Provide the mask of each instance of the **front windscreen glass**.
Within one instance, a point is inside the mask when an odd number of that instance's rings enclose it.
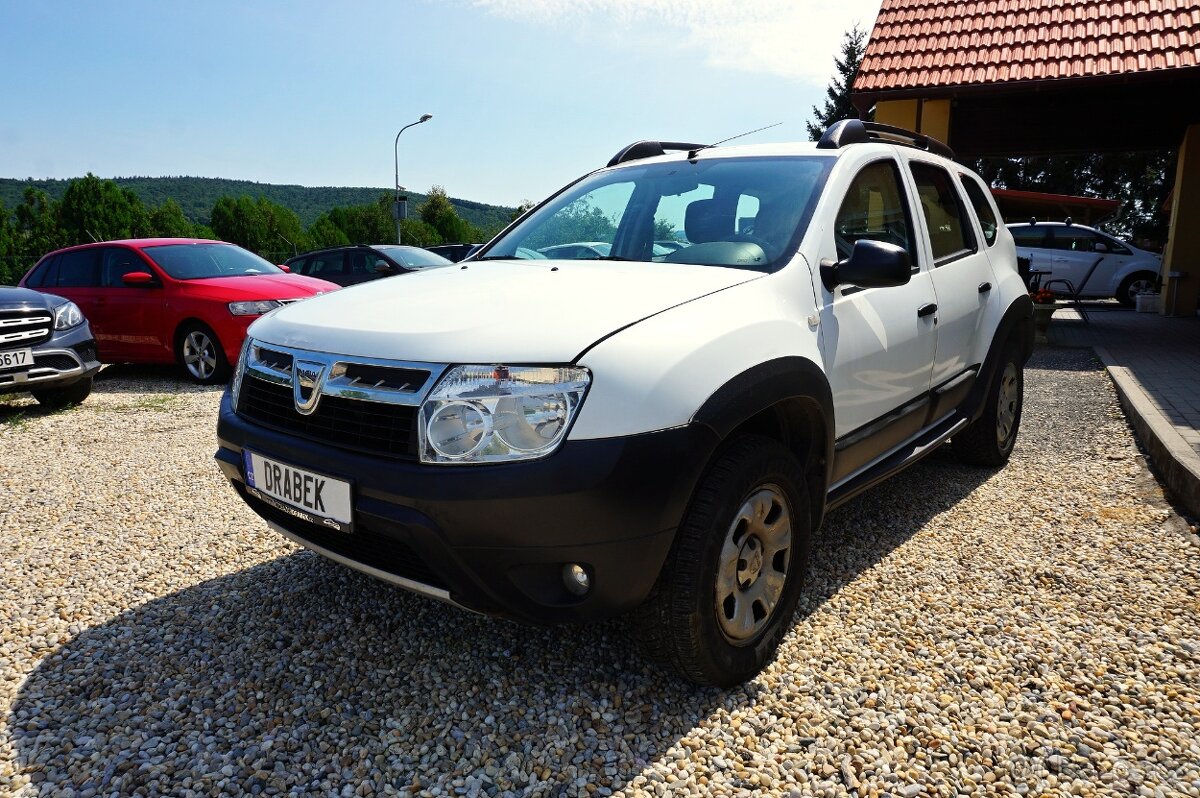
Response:
[[[278,267],[258,256],[235,245],[218,243],[205,244],[175,244],[147,247],[142,250],[173,279],[187,280],[218,277],[276,274],[284,273]]]
[[[676,161],[608,170],[586,177],[546,203],[482,253],[482,260],[501,258],[657,261],[771,271],[785,264],[798,245],[834,159],[816,156],[786,157],[701,158],[696,162]]]
[[[453,262],[434,253],[418,247],[397,246],[378,246],[374,248],[387,255],[407,268],[418,269],[451,265]]]

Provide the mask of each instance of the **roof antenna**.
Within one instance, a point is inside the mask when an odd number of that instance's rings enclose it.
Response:
[[[695,159],[698,153],[704,149],[717,146],[721,144],[781,125],[783,121],[746,132],[738,134],[717,142],[699,147],[690,151],[688,155],[689,160]]]

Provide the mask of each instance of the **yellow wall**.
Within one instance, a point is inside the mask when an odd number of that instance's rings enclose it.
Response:
[[[1189,126],[1179,151],[1169,235],[1162,268],[1163,282],[1162,313],[1168,315],[1190,316],[1195,313],[1200,292],[1200,224],[1196,224],[1200,217],[1200,124]],[[1179,272],[1185,276],[1177,278],[1168,277],[1170,272]]]
[[[949,131],[951,108],[951,101],[946,98],[936,100],[898,100],[878,102],[875,107],[875,121],[928,135],[945,143],[949,143]]]

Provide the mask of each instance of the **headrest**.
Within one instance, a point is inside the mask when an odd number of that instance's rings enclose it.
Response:
[[[728,239],[734,235],[734,218],[735,208],[728,203],[722,203],[715,199],[696,200],[687,206],[685,217],[685,234],[691,243],[696,244]]]

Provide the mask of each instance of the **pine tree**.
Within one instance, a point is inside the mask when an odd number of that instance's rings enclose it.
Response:
[[[850,99],[851,88],[866,49],[867,33],[856,24],[851,30],[845,33],[842,41],[840,58],[835,59],[836,72],[826,90],[827,97],[823,108],[813,105],[814,120],[806,124],[811,140],[818,141],[827,128],[834,123],[843,119],[857,116]]]

